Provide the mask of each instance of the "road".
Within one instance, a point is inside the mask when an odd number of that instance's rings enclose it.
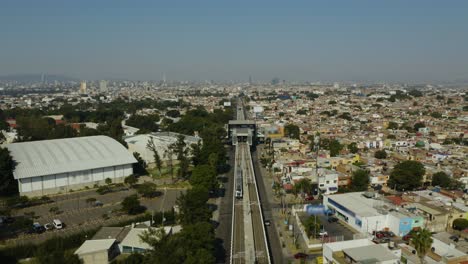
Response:
[[[258,158],[255,151],[253,155],[253,160],[255,175],[257,182],[258,190],[263,212],[264,219],[271,221],[271,225],[266,228],[266,234],[268,239],[269,245],[269,251],[271,254],[271,263],[285,263],[286,259],[284,257],[282,252],[282,248],[278,234],[275,229],[275,224],[273,220],[272,207],[281,208],[281,206],[277,203],[272,203],[272,198],[270,200],[266,190],[265,179],[260,170]],[[269,185],[268,188],[272,188]],[[273,196],[272,192],[270,195]]]

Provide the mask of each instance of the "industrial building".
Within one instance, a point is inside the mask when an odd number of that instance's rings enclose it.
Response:
[[[393,231],[397,236],[403,236],[412,231],[410,230],[424,227],[424,219],[423,215],[415,213],[411,210],[392,205],[374,193],[364,192],[353,192],[349,193],[330,195],[324,195],[323,203],[326,208],[334,212],[336,216],[358,232],[366,234],[370,234],[374,231],[387,230]]]
[[[164,163],[169,160],[168,152],[169,146],[177,142],[177,137],[182,134],[171,132],[154,132],[156,133],[144,134],[140,134],[132,136],[129,136],[124,139],[128,146],[130,152],[135,152],[139,153],[142,159],[149,165],[153,165],[155,161],[154,160],[154,155],[152,150],[148,149],[147,145],[149,141],[153,141],[157,150],[159,156]],[[189,148],[192,144],[196,144],[203,139],[199,138],[201,137],[184,135],[184,141],[186,144],[186,148]],[[174,153],[172,159],[176,158]],[[190,151],[189,154],[190,157]]]
[[[7,146],[10,151],[13,158],[17,164],[13,174],[18,183],[20,195],[33,196],[40,196],[48,194],[63,193],[83,188],[87,186],[91,187],[97,184],[104,184],[105,179],[109,178],[114,182],[123,182],[125,177],[133,174],[133,169],[132,164],[137,162],[131,153],[125,147],[115,140],[106,136],[93,136],[89,137],[85,137],[14,143]]]

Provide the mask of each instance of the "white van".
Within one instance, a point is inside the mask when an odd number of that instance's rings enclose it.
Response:
[[[63,226],[61,221],[57,219],[54,219],[53,222],[54,227],[57,229],[62,229]]]

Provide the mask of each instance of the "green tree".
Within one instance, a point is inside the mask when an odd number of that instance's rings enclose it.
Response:
[[[310,193],[312,188],[312,184],[310,180],[305,178],[304,178],[295,183],[293,189],[294,194],[296,194],[296,195],[300,193],[301,194]]]
[[[423,93],[421,91],[414,89],[412,90],[411,90],[407,93],[410,95],[414,97],[422,97],[423,95]]]
[[[333,157],[337,156],[339,153],[343,148],[343,146],[338,140],[334,139],[330,141],[329,148],[330,152],[330,156]]]
[[[141,196],[146,197],[154,197],[156,194],[157,187],[155,183],[151,182],[144,182],[136,187],[137,191]]]
[[[337,117],[350,121],[354,120],[353,119],[350,113],[349,112],[345,112],[341,114]]]
[[[201,158],[202,152],[202,146],[201,141],[199,141],[195,144],[193,144],[191,145],[192,163],[195,167],[196,166],[202,163],[202,156]]]
[[[430,231],[426,229],[423,229],[415,233],[411,240],[412,243],[417,252],[421,264],[425,263],[424,259],[427,253],[430,249],[433,242],[432,235]]]
[[[135,175],[131,174],[133,175],[130,175],[126,177],[125,176],[124,183],[130,186],[134,186],[138,181],[138,180]]]
[[[353,143],[350,143],[347,147],[350,152],[354,154],[357,153],[358,153],[359,149],[358,150],[357,143],[355,142],[351,142]]]
[[[414,124],[414,131],[416,131],[416,132],[420,129],[418,128],[423,128],[427,126],[425,124],[421,122],[418,122]]]
[[[143,263],[168,263],[215,264],[214,249],[215,237],[213,228],[211,224],[203,221],[184,226],[181,232],[167,236],[162,229],[152,229],[141,236],[142,241],[150,245],[151,249],[145,254]]]
[[[207,202],[209,197],[207,189],[201,187],[195,186],[194,188],[187,190],[187,192],[178,197],[176,203],[179,207],[180,212],[179,219],[182,225],[185,226],[199,222],[208,222],[211,217],[211,212],[208,207]]]
[[[160,176],[161,176],[162,162],[162,161],[158,152],[158,150],[154,142],[154,140],[151,136],[151,139],[148,140],[146,147],[149,150],[153,152],[153,155],[156,167],[158,170]]]
[[[138,162],[133,164],[134,173],[138,174],[139,175],[144,175],[147,173],[146,168],[146,163],[138,152],[134,152],[133,155],[137,161]]]
[[[107,185],[111,185],[112,183],[112,179],[111,178],[107,178],[106,177],[105,182]]]
[[[16,162],[12,158],[8,149],[0,147],[0,196],[9,196],[13,194],[18,192],[18,188],[17,183],[13,176],[13,172],[16,166]]]
[[[146,209],[145,207],[141,206],[139,199],[138,201],[138,197],[135,193],[134,195],[127,196],[122,202],[121,205],[121,209],[128,214],[132,215],[139,214],[145,211]]]
[[[185,136],[183,135],[179,135],[177,136],[177,140],[175,143],[171,144],[170,148],[172,148],[174,153],[179,161],[186,157],[187,153],[186,145],[185,140]]]
[[[312,237],[311,236],[315,238],[320,231],[321,225],[319,218],[318,218],[314,216],[309,216],[304,222],[304,227],[308,237]]]
[[[374,155],[375,158],[380,159],[385,159],[387,158],[387,154],[385,150],[377,150]]]
[[[134,127],[150,132],[157,132],[159,128],[159,127],[156,122],[159,122],[160,118],[159,115],[132,115],[125,123],[126,125]]]
[[[468,220],[464,218],[458,218],[453,221],[453,226],[452,224],[453,229],[457,230],[462,231],[468,228]]]
[[[369,175],[369,171],[360,169],[357,170],[352,172],[352,189],[355,191],[365,191],[368,189],[369,181],[370,183]]]
[[[216,173],[216,171],[212,166],[208,165],[199,165],[194,168],[191,175],[190,182],[193,186],[197,186],[202,187],[208,190],[212,190],[216,188],[217,184]]]
[[[166,112],[166,116],[174,118],[176,118],[180,117],[180,112],[177,110],[170,110]]]
[[[179,178],[186,179],[189,173],[189,167],[190,163],[188,158],[185,156],[183,156],[179,162],[179,170],[177,171],[177,175]]]
[[[293,124],[286,124],[284,128],[284,132],[285,136],[289,137],[293,139],[299,139],[300,135],[300,130],[298,126]]]
[[[448,175],[444,172],[441,171],[434,174],[433,173],[432,180],[432,185],[435,186],[439,186],[445,188],[449,187],[450,186],[452,181],[449,175]]]
[[[117,261],[117,264],[139,264],[143,263],[144,259],[144,255],[143,255],[139,253],[133,253],[129,255],[125,258],[125,259]]]
[[[391,172],[388,185],[389,183],[390,188],[395,187],[399,190],[413,190],[418,187],[421,186],[421,182],[423,177],[425,173],[425,168],[420,162],[416,161],[409,160],[398,163]]]

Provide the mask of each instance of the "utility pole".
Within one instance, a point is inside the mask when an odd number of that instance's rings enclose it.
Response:
[[[318,172],[318,167],[319,169],[318,162],[318,158],[320,142],[320,137],[318,133],[317,133],[314,138],[314,146],[316,150],[316,173],[318,186],[317,184],[317,190],[318,198],[320,198],[320,188],[319,184],[320,182]]]

